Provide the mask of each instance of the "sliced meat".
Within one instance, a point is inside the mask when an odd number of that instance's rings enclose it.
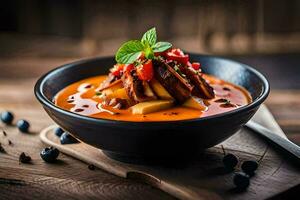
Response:
[[[147,82],[145,81],[140,80],[136,74],[136,72],[137,71],[133,70],[130,72],[128,71],[124,73],[121,79],[124,87],[128,96],[133,102],[133,103],[137,103],[157,99],[153,92],[151,91],[149,91],[149,89],[151,90]]]
[[[160,60],[153,60],[154,74],[155,78],[159,81],[168,92],[173,97],[180,103],[182,103],[187,100],[190,96],[193,89],[193,86],[190,85],[187,80],[182,77],[169,65],[163,60],[158,59]]]
[[[106,99],[108,100],[104,101],[104,105],[112,107],[116,109],[128,109],[126,108],[130,107],[130,103],[125,99],[115,98],[111,99]]]
[[[187,66],[184,66],[180,67],[180,69],[187,77],[194,86],[194,90],[193,88],[192,94],[198,97],[206,99],[210,99],[215,97],[214,91],[213,89],[206,81],[201,75],[201,74],[196,71],[192,68]]]
[[[110,73],[107,78],[107,79],[103,81],[99,88],[99,91],[101,91],[114,85],[120,82],[121,81],[120,78],[117,77]]]

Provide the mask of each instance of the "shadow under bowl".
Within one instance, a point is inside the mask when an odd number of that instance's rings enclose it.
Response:
[[[259,107],[267,97],[269,92],[269,83],[263,75],[254,69],[246,65],[227,59],[211,56],[195,54],[190,54],[190,59],[201,63],[203,72],[217,77],[224,80],[243,87],[248,90],[252,97],[253,102],[247,105],[231,111],[211,116],[196,119],[176,121],[160,122],[131,122],[100,119],[84,116],[67,111],[55,106],[52,100],[59,91],[74,82],[93,76],[107,74],[108,70],[115,62],[113,57],[103,57],[84,60],[64,65],[49,72],[40,78],[37,82],[34,89],[36,97],[41,103],[48,114],[57,124],[80,140],[95,147],[102,149],[106,154],[115,159],[128,162],[134,161],[135,159],[158,160],[167,158],[192,157],[200,151],[213,146],[225,140],[239,130],[255,113]]]

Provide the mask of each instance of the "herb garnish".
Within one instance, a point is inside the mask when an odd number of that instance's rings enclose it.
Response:
[[[98,96],[102,95],[102,92],[98,91],[97,92],[96,90],[95,95]]]
[[[143,53],[144,53],[146,59],[153,59],[154,57],[154,53],[166,51],[167,49],[171,48],[172,44],[168,42],[157,42],[157,37],[156,30],[157,29],[153,28],[144,33],[144,34],[141,40],[142,41],[136,40],[131,40],[127,42],[124,43],[118,50],[115,57],[117,63],[124,64],[129,64],[133,63],[138,59],[142,52]]]
[[[186,77],[185,73],[184,75],[176,64],[174,67],[174,70],[181,76],[185,78]]]

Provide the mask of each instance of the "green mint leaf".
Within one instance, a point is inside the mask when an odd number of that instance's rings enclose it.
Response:
[[[154,44],[155,46],[155,44],[157,40],[156,30],[157,29],[153,28],[149,30],[145,33],[144,34],[141,40],[141,41],[144,45],[149,44],[151,48]]]
[[[154,52],[161,52],[165,51],[173,46],[172,45],[172,44],[168,42],[157,42],[153,47],[152,45],[153,51]]]
[[[118,50],[115,57],[117,63],[126,64],[130,64],[134,62],[140,55],[144,48],[143,44],[140,41],[136,40],[132,40],[123,44]]]
[[[154,57],[154,53],[152,49],[148,44],[144,50],[145,56],[147,59],[153,59]]]

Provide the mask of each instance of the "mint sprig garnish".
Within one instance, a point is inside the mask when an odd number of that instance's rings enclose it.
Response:
[[[151,46],[155,45],[156,41],[157,41],[157,37],[156,30],[157,29],[153,28],[144,33],[143,37],[142,37],[141,41],[144,45],[149,44]]]
[[[124,43],[118,50],[115,57],[117,63],[124,64],[130,64],[135,62],[142,53],[144,53],[146,59],[153,59],[154,57],[154,53],[162,52],[172,47],[172,44],[168,42],[157,42],[157,37],[156,30],[157,29],[153,28],[144,33],[144,34],[141,40],[142,41],[136,40],[131,40],[127,42]]]
[[[129,64],[134,62],[140,55],[144,48],[144,46],[140,41],[136,40],[132,40],[123,44],[119,49],[115,57],[116,61],[119,63]]]
[[[161,52],[165,51],[173,46],[172,45],[172,44],[168,42],[158,42],[151,48],[153,48],[153,52]]]

